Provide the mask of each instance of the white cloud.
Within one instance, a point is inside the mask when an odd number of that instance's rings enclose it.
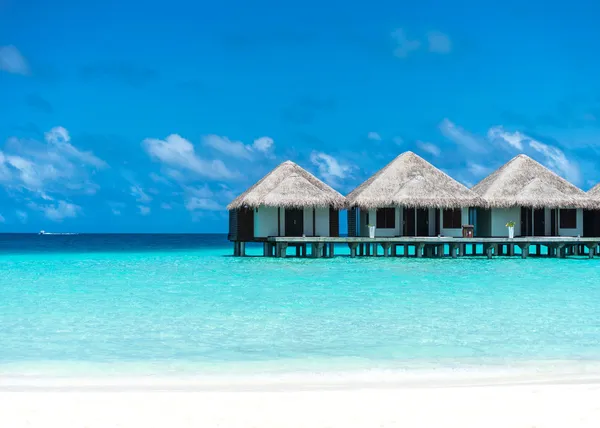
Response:
[[[581,182],[581,175],[578,166],[574,163],[568,160],[564,153],[560,149],[540,142],[533,139],[529,139],[529,147],[541,154],[545,157],[545,162],[549,168],[550,168],[560,175],[577,184]]]
[[[397,145],[402,145],[404,142],[403,138],[398,136],[394,137],[393,137],[392,141]]]
[[[339,181],[349,176],[352,170],[351,166],[340,162],[332,156],[321,152],[313,152],[311,155],[311,162],[318,167],[319,173],[324,180],[333,187],[339,185]]]
[[[176,171],[180,169],[186,170],[192,172],[197,175],[217,179],[229,179],[233,178],[237,175],[229,170],[221,160],[207,160],[202,158],[196,154],[194,146],[187,140],[176,134],[171,134],[164,140],[149,138],[144,140],[142,144],[147,153],[154,159],[162,163],[172,171]]]
[[[496,126],[489,129],[488,133],[488,137],[491,141],[506,144],[511,148],[515,149],[521,152],[533,151],[537,154],[543,155],[543,163],[553,171],[576,184],[580,183],[582,179],[580,170],[576,163],[569,160],[562,150],[554,146],[543,143],[519,131],[510,132],[505,130],[502,126]]]
[[[490,140],[495,141],[499,140],[520,151],[524,150],[524,145],[531,139],[527,136],[517,131],[512,133],[504,130],[502,126],[497,126],[489,129],[487,135]]]
[[[417,146],[422,150],[436,157],[440,156],[441,152],[440,148],[434,144],[427,142],[417,141]]]
[[[261,152],[267,154],[273,149],[274,144],[274,140],[270,137],[264,136],[254,140],[253,145],[253,149],[259,152]]]
[[[427,36],[429,51],[434,53],[447,54],[452,51],[452,43],[449,36],[439,31],[429,31],[426,36]]]
[[[214,194],[210,188],[206,185],[201,186],[197,187],[191,186],[185,186],[184,189],[185,193],[190,197],[209,198],[213,198]]]
[[[9,138],[3,150],[0,150],[0,184],[10,189],[27,190],[45,198],[51,198],[48,194],[57,193],[62,194],[77,193],[94,194],[99,187],[90,180],[90,173],[108,167],[106,163],[91,152],[80,151],[70,143],[70,137],[68,131],[62,127],[55,127],[45,134],[45,143],[33,140],[21,139],[13,137]]]
[[[212,134],[203,137],[203,144],[229,156],[250,160],[253,158],[253,150],[252,146],[248,146],[239,141],[232,141],[225,137]]]
[[[412,40],[408,39],[404,30],[400,28],[393,31],[391,35],[395,42],[396,43],[396,47],[394,51],[394,56],[401,58],[405,58],[412,52],[418,50],[421,46],[421,42],[418,40]]]
[[[205,211],[219,211],[225,209],[224,206],[220,205],[219,203],[212,199],[195,197],[191,197],[186,201],[185,206],[188,211],[204,210]]]
[[[171,210],[172,208],[172,206],[170,204],[166,203],[161,203],[160,207],[165,210]]]
[[[470,173],[478,177],[487,175],[491,172],[491,168],[483,166],[483,165],[472,162],[469,162],[467,167]]]
[[[0,223],[5,223],[6,221],[3,215],[0,214]]]
[[[382,139],[380,135],[376,132],[369,132],[367,136],[368,139],[370,140],[377,141],[381,141]]]
[[[470,151],[482,153],[487,151],[487,148],[481,140],[469,132],[451,122],[449,119],[445,118],[439,125],[440,130],[443,135],[450,140],[464,147]]]
[[[139,202],[143,204],[146,204],[152,201],[152,197],[149,196],[139,185],[135,184],[130,187],[130,191],[131,195],[135,198],[137,202]]]
[[[101,159],[96,156],[91,152],[83,152],[77,149],[72,145],[70,143],[71,138],[68,132],[65,128],[59,126],[53,128],[48,132],[45,133],[45,139],[49,146],[53,146],[58,151],[73,159],[79,160],[82,164],[92,166],[101,169],[106,168],[108,165]]]
[[[37,210],[43,212],[46,217],[51,220],[56,222],[60,222],[67,218],[75,218],[82,210],[80,206],[61,200],[56,204],[52,204],[42,205],[32,202],[27,205],[32,209]]]
[[[187,186],[184,188],[185,196],[185,208],[189,211],[194,211],[201,210],[212,211],[225,210],[224,206],[219,203],[216,199],[216,195],[214,193],[207,185],[197,187]]]
[[[16,47],[12,45],[6,46],[0,46],[0,70],[15,74],[28,75],[30,72],[29,66],[27,62],[20,52]]]
[[[239,141],[232,141],[226,137],[211,134],[203,137],[203,143],[207,146],[215,150],[231,157],[249,160],[255,160],[257,152],[265,155],[269,155],[274,145],[273,139],[267,136],[261,137],[255,140],[252,145],[247,145]]]
[[[16,210],[15,212],[20,222],[23,223],[27,222],[28,216],[27,212],[19,210]]]
[[[146,216],[150,214],[151,210],[151,208],[147,206],[142,205],[138,205],[138,208],[141,215]]]

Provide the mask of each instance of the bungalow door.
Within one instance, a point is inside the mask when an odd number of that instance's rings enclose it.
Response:
[[[404,236],[413,237],[416,235],[415,226],[415,208],[404,208],[403,216],[404,222],[404,227],[403,234]]]
[[[418,208],[417,211],[417,236],[429,236],[429,208]]]
[[[527,207],[521,207],[521,236],[532,236],[532,209]]]
[[[304,213],[302,209],[285,209],[285,237],[299,237],[303,235],[304,231]]]
[[[543,209],[535,209],[534,212],[534,236],[544,236],[546,235],[545,230],[545,209],[541,208]]]
[[[596,210],[583,210],[583,237],[600,237],[600,211]]]

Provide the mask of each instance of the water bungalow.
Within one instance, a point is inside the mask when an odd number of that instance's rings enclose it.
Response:
[[[597,205],[583,191],[526,155],[521,154],[511,160],[477,184],[471,189],[486,202],[487,208],[478,210],[476,215],[477,221],[477,237],[509,237],[507,222],[514,222],[514,236],[583,236],[583,210]]]
[[[234,244],[234,256],[244,256],[246,242],[262,242],[264,256],[286,257],[288,246],[296,249],[296,257],[333,257],[335,244],[349,246],[351,256],[433,257],[479,255],[491,258],[495,255],[563,257],[572,254],[586,254],[593,258],[600,243],[600,201],[600,185],[586,193],[525,155],[517,156],[470,190],[411,151],[399,156],[345,197],[291,161],[284,162],[229,204],[229,238]],[[348,209],[348,236],[339,236],[339,209]],[[507,222],[514,222],[514,237],[509,237]]]
[[[413,152],[404,152],[347,195],[346,204],[348,210],[348,236],[370,237],[370,233],[376,237],[425,237],[430,236],[463,237],[463,225],[473,224],[471,217],[475,207],[483,207],[484,203],[481,198],[462,184],[452,178]]]
[[[345,208],[345,198],[339,193],[307,171],[289,160],[279,165],[259,181],[231,202],[227,208],[229,212],[229,240],[234,241],[234,255],[243,255],[245,251],[245,242],[266,242],[268,237],[339,237],[339,210]],[[273,245],[265,245],[265,254],[273,252]],[[298,249],[305,251],[305,246]]]

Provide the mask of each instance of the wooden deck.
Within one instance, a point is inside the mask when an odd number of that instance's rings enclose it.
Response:
[[[494,238],[414,237],[378,237],[374,238],[362,237],[270,237],[261,241],[263,245],[263,255],[267,257],[286,257],[288,247],[294,247],[296,257],[307,257],[318,258],[335,256],[335,245],[348,245],[351,257],[379,256],[388,257],[442,257],[485,256],[489,258],[496,256],[518,256],[526,259],[529,255],[538,256],[563,258],[570,255],[585,255],[592,259],[598,250],[600,238],[566,237],[517,237],[512,239],[500,237]],[[234,256],[245,256],[245,243],[235,241],[234,246]],[[541,248],[547,249],[543,255]],[[477,251],[480,247],[484,251]],[[534,252],[529,251],[534,247]]]

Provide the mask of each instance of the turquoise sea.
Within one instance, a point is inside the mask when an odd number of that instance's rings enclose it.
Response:
[[[408,370],[417,367],[453,368],[467,366],[542,364],[555,361],[579,363],[600,361],[600,259],[575,258],[565,259],[470,258],[460,259],[352,259],[342,256],[331,259],[272,259],[259,257],[233,258],[231,246],[224,235],[74,235],[68,236],[0,235],[0,374],[35,375],[120,373],[161,374],[322,371],[385,368]],[[248,250],[259,255],[259,247]]]

